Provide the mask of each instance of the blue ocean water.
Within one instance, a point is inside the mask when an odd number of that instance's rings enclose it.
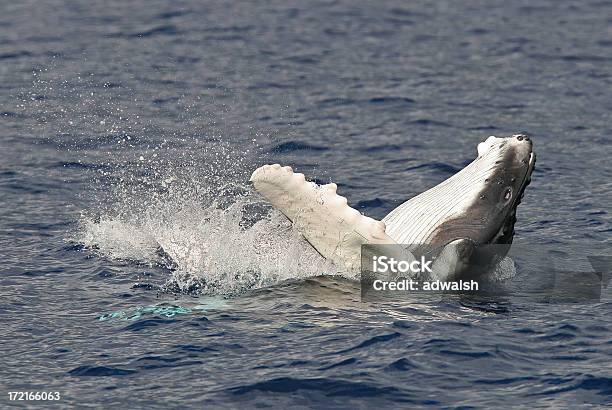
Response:
[[[336,276],[320,276],[328,269],[251,190],[247,182],[251,171],[265,163],[283,162],[319,182],[335,181],[352,206],[379,219],[401,202],[451,176],[475,157],[477,143],[489,136],[525,132],[533,137],[539,163],[516,215],[517,271],[503,286],[539,282],[533,266],[519,261],[534,248],[546,246],[561,255],[611,255],[612,135],[612,3],[605,1],[393,1],[371,2],[337,1],[285,2],[112,1],[50,1],[3,2],[0,23],[0,293],[2,406],[161,408],[289,408],[440,408],[603,408],[612,404],[611,289],[603,284],[600,297],[583,300],[526,296],[521,290],[485,300],[455,295],[423,295],[405,300],[361,301],[358,281]],[[59,402],[9,402],[8,391],[59,391]]]

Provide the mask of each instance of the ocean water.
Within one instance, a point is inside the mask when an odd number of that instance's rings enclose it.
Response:
[[[596,297],[572,298],[583,277],[577,274],[563,295],[526,293],[541,281],[534,249],[548,249],[553,259],[587,262],[586,256],[611,256],[612,209],[612,4],[607,1],[380,1],[245,2],[155,1],[38,1],[3,2],[0,23],[0,293],[2,407],[239,408],[491,408],[601,408],[612,405],[612,290],[604,279]],[[476,144],[490,135],[502,136],[522,131],[532,135],[539,162],[517,215],[513,274],[497,278],[507,293],[484,299],[463,295],[421,295],[401,300],[361,301],[359,281],[340,276],[305,243],[287,222],[255,195],[247,182],[252,170],[265,163],[283,163],[319,182],[334,181],[352,206],[378,219],[400,203],[449,177],[476,157]],[[60,392],[59,402],[9,401],[9,391]],[[571,274],[585,269],[566,265]]]

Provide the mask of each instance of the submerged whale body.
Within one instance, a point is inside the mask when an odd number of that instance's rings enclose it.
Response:
[[[517,208],[530,181],[535,163],[535,156],[531,139],[523,133],[504,138],[490,137],[478,145],[478,157],[456,174],[432,188],[404,202],[379,221],[364,215],[347,204],[347,199],[337,194],[337,186],[333,183],[321,186],[306,180],[305,176],[279,164],[265,165],[255,170],[250,179],[257,191],[290,220],[307,241],[323,256],[331,261],[343,271],[355,273],[360,270],[362,245],[378,246],[395,245],[403,259],[415,259],[415,252],[434,255],[435,278],[444,280],[471,275],[475,265],[483,266],[483,260],[493,263],[506,254],[513,239]]]

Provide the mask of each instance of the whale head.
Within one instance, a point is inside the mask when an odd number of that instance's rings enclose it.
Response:
[[[530,182],[536,159],[531,138],[524,134],[516,134],[509,137],[501,138],[491,136],[477,146],[478,157],[456,174],[436,186],[413,198],[401,205],[384,218],[387,228],[387,233],[398,243],[409,245],[424,245],[430,248],[437,248],[459,239],[468,239],[477,245],[488,244],[510,244],[513,238],[517,207],[520,203],[526,188]]]
[[[510,137],[500,138],[491,136],[477,146],[478,157],[474,161],[453,177],[458,186],[465,185],[463,195],[458,195],[461,199],[457,200],[456,212],[437,226],[430,240],[430,244],[442,245],[461,238],[466,238],[479,245],[486,244],[512,244],[517,208],[521,202],[526,188],[530,182],[536,159],[531,138],[524,134],[515,134]],[[453,201],[452,196],[446,200]]]
[[[383,219],[388,234],[393,240],[414,252],[439,255],[442,277],[477,276],[487,271],[494,263],[507,254],[513,239],[517,208],[531,179],[536,159],[531,138],[524,134],[516,134],[506,138],[489,137],[477,147],[477,158],[456,174],[434,187],[402,204]]]

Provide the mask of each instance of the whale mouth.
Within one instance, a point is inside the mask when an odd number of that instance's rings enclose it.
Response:
[[[521,201],[524,195],[525,190],[527,186],[531,184],[531,177],[533,172],[535,168],[536,158],[536,154],[532,151],[529,158],[528,167],[520,187],[520,194],[516,202],[513,206],[515,212],[518,205]]]

